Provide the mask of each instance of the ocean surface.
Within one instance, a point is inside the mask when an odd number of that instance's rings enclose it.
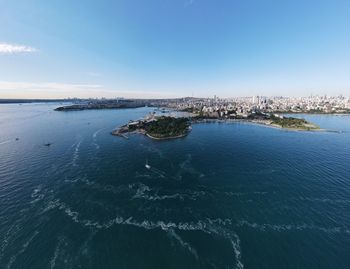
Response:
[[[289,131],[242,123],[222,124],[218,123],[196,124],[187,138],[165,141],[155,141],[140,135],[131,135],[129,140],[109,135],[114,128],[130,120],[144,117],[152,108],[66,112],[53,111],[59,104],[0,105],[0,268],[217,268],[264,268],[268,269],[297,268],[350,268],[350,116],[303,115],[323,128],[344,132],[303,132]],[[152,168],[146,169],[147,162]],[[53,143],[48,148],[45,143]]]

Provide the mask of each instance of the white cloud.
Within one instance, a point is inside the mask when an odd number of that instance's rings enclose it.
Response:
[[[37,50],[38,49],[29,46],[13,44],[5,43],[1,43],[0,41],[0,54],[10,54],[25,53],[36,52]]]
[[[111,98],[119,97],[134,98],[164,98],[179,97],[178,94],[167,91],[151,91],[120,89],[122,90],[114,89],[108,89],[102,85],[90,84],[73,84],[67,83],[45,82],[40,82],[36,83],[30,82],[20,82],[0,81],[0,99],[13,98],[53,98],[51,99],[73,97],[86,98],[98,98],[102,97]]]

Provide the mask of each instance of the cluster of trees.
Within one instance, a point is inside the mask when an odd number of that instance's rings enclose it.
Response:
[[[290,117],[278,118],[280,117],[271,116],[272,123],[280,126],[286,128],[303,128],[308,122],[304,119],[302,119]]]
[[[186,118],[160,117],[158,120],[148,123],[145,127],[146,132],[155,137],[170,137],[183,135],[187,133],[189,125],[189,120]]]

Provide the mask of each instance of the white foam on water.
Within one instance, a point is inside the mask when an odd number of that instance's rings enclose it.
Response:
[[[262,192],[257,191],[253,192],[224,192],[225,195],[230,196],[235,196],[239,197],[243,196],[256,195],[266,195],[269,193],[267,192]]]
[[[350,232],[349,228],[345,227],[336,227],[326,228],[311,224],[301,224],[297,225],[293,224],[263,224],[251,223],[247,221],[243,220],[239,222],[238,221],[237,227],[244,227],[244,226],[259,230],[263,232],[268,231],[266,230],[271,230],[279,232],[294,230],[300,231],[307,230],[315,230],[330,234],[341,233],[350,233]]]
[[[202,231],[210,234],[215,231],[209,228],[214,224],[226,225],[231,224],[231,220],[227,219],[224,220],[220,219],[212,219],[200,220],[196,222],[179,222],[179,223],[160,221],[152,221],[148,220],[138,221],[133,219],[133,217],[125,218],[118,216],[106,222],[102,223],[96,221],[85,219],[80,219],[79,212],[75,211],[65,204],[58,199],[50,202],[49,203],[45,210],[46,211],[57,208],[57,209],[62,211],[68,216],[76,223],[89,227],[94,227],[98,229],[108,229],[115,225],[128,225],[143,228],[147,230],[155,229],[159,228],[163,230],[173,229],[189,231]]]
[[[204,196],[206,192],[202,191],[198,191],[200,192],[194,192],[190,194],[184,193],[178,193],[167,195],[156,195],[158,194],[151,195],[140,193],[139,195],[135,195],[132,199],[144,199],[150,201],[158,201],[170,199],[178,199],[182,201],[186,200],[184,199],[194,200],[198,200],[196,199],[200,196]]]
[[[31,198],[33,198],[32,202],[31,200],[30,203],[32,204],[36,203],[41,200],[45,197],[46,191],[43,191],[43,187],[44,186],[40,185],[34,189],[31,195]]]
[[[149,170],[160,177],[161,178],[166,178],[166,174],[165,172],[154,167],[151,167]]]
[[[87,227],[93,227],[97,229],[108,229],[115,225],[126,225],[133,226],[146,229],[147,230],[158,229],[158,228],[163,230],[174,229],[190,231],[202,231],[208,233],[212,233],[207,229],[207,223],[202,221],[186,223],[178,223],[159,221],[151,221],[147,220],[139,221],[134,220],[133,217],[125,218],[118,216],[106,222],[102,223],[95,221],[87,219],[81,219],[78,212],[72,209],[64,203],[57,199],[58,200],[51,201],[44,211],[47,211],[53,209],[57,209],[62,211],[73,221]]]
[[[151,175],[149,174],[141,174],[137,172],[135,174],[135,178],[151,178]]]
[[[36,187],[33,191],[31,195],[32,199],[33,198],[37,197],[37,195],[42,189],[42,185],[40,185]]]
[[[241,254],[240,241],[238,235],[227,231],[217,225],[226,225],[231,224],[231,219],[207,219],[203,221],[200,220],[195,222],[181,222],[177,223],[173,222],[144,220],[140,221],[135,220],[133,217],[125,218],[118,216],[104,223],[87,219],[81,219],[78,212],[75,211],[65,204],[57,200],[53,203],[55,207],[63,212],[70,217],[72,221],[81,225],[99,230],[104,229],[108,229],[115,225],[123,225],[132,226],[148,230],[160,229],[165,231],[178,241],[185,248],[192,253],[197,260],[199,257],[197,251],[188,243],[183,240],[174,230],[187,231],[199,231],[208,234],[215,234],[224,238],[230,241],[233,247],[236,266],[239,269],[243,269],[243,264],[241,260]]]
[[[5,140],[7,141],[0,142],[0,145],[6,144],[11,142],[12,141],[14,140]]]
[[[172,238],[176,239],[179,244],[186,249],[194,256],[196,260],[200,260],[199,259],[197,252],[190,244],[186,242],[172,229],[171,228],[168,232],[168,233]]]
[[[98,130],[93,133],[92,137],[95,139],[96,139],[97,135],[103,130],[106,128],[102,128]]]
[[[6,267],[8,269],[10,269],[15,261],[16,261],[17,257],[25,252],[32,241],[39,233],[38,231],[35,231],[27,240],[22,246],[22,247],[15,255],[11,257],[9,262]]]
[[[46,207],[42,210],[42,213],[44,213],[51,210],[59,207],[60,203],[59,199],[54,199],[56,200],[49,201],[49,202]]]
[[[316,198],[304,197],[300,197],[294,200],[297,200],[313,202],[325,203],[336,204],[350,204],[350,200],[346,199],[338,199],[320,198]]]
[[[238,236],[235,232],[228,230],[220,226],[211,226],[210,230],[211,228],[212,232],[230,241],[231,244],[233,249],[235,260],[234,259],[235,264],[235,268],[239,269],[243,269],[245,267],[244,266],[241,259],[241,253],[242,253],[240,245],[240,240]],[[231,220],[225,220],[217,219],[216,222],[221,223],[227,223],[231,224]],[[214,220],[210,220],[211,223],[215,222]],[[217,227],[214,230],[213,227]]]
[[[91,231],[91,232],[87,239],[83,243],[79,249],[79,253],[81,253],[81,255],[88,255],[89,248],[89,244],[92,240],[96,234],[98,232],[96,231]]]
[[[206,219],[209,224],[214,224],[223,226],[230,225],[232,224],[232,220],[230,219],[223,219],[219,218],[215,219],[210,219],[208,218]]]
[[[150,192],[150,188],[146,185],[141,183],[138,186],[137,191],[136,189],[136,194],[134,195],[132,199],[137,198],[143,197],[145,194],[145,192]],[[129,187],[133,188],[133,185],[129,185]]]
[[[106,128],[101,128],[103,129],[100,129],[94,132],[92,136],[93,140],[93,143],[91,143],[95,146],[96,150],[99,150],[100,148],[100,146],[96,141],[97,136],[101,131],[105,129]]]
[[[80,182],[85,184],[91,188],[92,188],[98,191],[110,192],[116,194],[117,194],[123,191],[123,190],[127,190],[129,189],[128,186],[130,185],[120,185],[116,187],[112,185],[103,185],[94,181],[90,180],[85,177],[78,177],[74,179],[65,179],[65,182],[68,183],[75,183]]]
[[[72,164],[73,166],[77,166],[77,163],[76,163],[79,157],[79,153],[81,142],[82,144],[82,138],[76,145],[73,152]]]
[[[230,240],[233,248],[236,262],[236,268],[241,269],[245,268],[241,260],[241,253],[240,240],[237,234],[233,234],[234,237],[235,238]]]
[[[142,199],[140,198],[151,201],[156,201],[170,199],[177,199],[184,200],[184,196],[180,194],[174,194],[172,195],[161,195],[163,196],[155,195],[150,195],[134,196],[133,199]]]
[[[2,258],[5,250],[11,239],[13,235],[17,233],[19,229],[19,225],[17,223],[13,223],[6,233],[1,241],[0,262]]]
[[[65,239],[62,237],[61,237],[58,242],[56,247],[52,258],[51,259],[49,263],[50,265],[50,269],[53,269],[56,265],[57,260],[59,256],[60,250],[61,252],[61,248],[62,246],[64,242],[65,244]]]
[[[95,145],[96,150],[99,150],[100,148],[100,146],[95,142],[93,142],[94,147]]]

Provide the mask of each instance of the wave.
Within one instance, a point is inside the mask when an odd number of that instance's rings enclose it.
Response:
[[[101,222],[82,218],[78,212],[70,208],[67,204],[63,203],[56,199],[50,207],[51,208],[55,207],[63,212],[73,221],[85,227],[93,228],[97,230],[105,230],[117,225],[123,225],[132,226],[148,230],[160,229],[166,232],[179,242],[180,245],[190,251],[194,257],[198,257],[197,251],[188,243],[181,238],[176,231],[200,231],[207,234],[219,236],[230,241],[233,250],[235,266],[236,268],[243,269],[241,244],[239,236],[231,229],[234,228],[247,227],[264,232],[270,230],[280,232],[293,230],[297,231],[310,230],[315,230],[327,233],[350,233],[349,229],[344,227],[330,227],[332,228],[322,227],[311,224],[301,224],[297,225],[293,224],[265,224],[251,223],[245,220],[242,220],[237,222],[230,219],[211,219],[209,218],[201,220],[189,222],[176,222],[159,220],[155,221],[146,219],[142,220],[138,220],[131,216],[129,217],[117,216],[105,222]],[[140,184],[138,189],[140,193],[147,193],[150,189],[147,185]]]
[[[39,233],[38,231],[35,231],[27,240],[22,246],[22,247],[15,255],[11,257],[9,262],[6,267],[8,269],[10,269],[15,261],[16,261],[17,257],[25,252],[28,247],[32,241]]]
[[[221,226],[211,226],[217,228],[213,230],[211,227],[211,231],[219,236],[220,236],[230,241],[231,245],[233,249],[233,253],[235,258],[234,263],[235,261],[235,268],[241,269],[245,268],[244,267],[242,260],[242,252],[240,244],[240,239],[238,235],[233,231],[226,229]],[[231,220],[225,220],[217,219],[216,221],[220,223],[227,223],[225,222],[231,223]],[[210,221],[213,222],[213,220]]]
[[[184,196],[180,194],[175,194],[171,195],[161,195],[163,196],[155,195],[136,195],[131,199],[143,199],[151,201],[156,201],[170,199],[177,199],[184,200]]]
[[[5,140],[7,141],[0,142],[0,145],[6,144],[11,142],[12,141],[14,140]]]
[[[279,232],[294,230],[300,231],[307,230],[313,230],[322,231],[322,232],[331,234],[338,233],[346,233],[346,234],[350,233],[350,232],[349,228],[345,227],[332,227],[330,228],[322,227],[312,224],[301,224],[297,225],[293,224],[263,224],[251,223],[245,220],[242,220],[237,223],[236,227],[244,227],[244,226],[258,230],[264,232],[268,230],[271,230]]]
[[[314,202],[326,203],[335,204],[350,204],[350,200],[346,199],[338,199],[320,198],[316,198],[304,197],[300,197],[295,200],[305,201]]]
[[[178,199],[182,201],[183,201],[186,199],[193,200],[197,200],[198,197],[206,195],[207,194],[203,191],[198,191],[200,192],[194,192],[190,194],[182,193],[177,193],[169,195],[159,195],[155,194],[153,195],[149,195],[142,193],[140,193],[134,196],[132,199],[143,199],[151,201],[157,201],[171,199]]]
[[[5,250],[14,234],[15,234],[19,231],[19,227],[17,223],[15,223],[11,225],[11,226],[7,231],[4,236],[1,243],[0,254],[0,262],[2,258]]]
[[[166,178],[166,172],[165,172],[154,167],[151,167],[149,170],[160,177],[161,178]]]
[[[168,232],[168,233],[172,238],[176,239],[179,244],[186,249],[194,256],[196,260],[199,260],[199,258],[196,250],[188,243],[184,241],[183,240],[173,229],[170,229]]]
[[[96,142],[97,135],[106,128],[102,128],[98,130],[93,133],[92,137],[93,139],[93,143],[91,143],[95,146],[96,150],[99,150],[100,149],[100,145]]]
[[[97,229],[108,229],[115,225],[128,225],[146,229],[147,230],[151,230],[159,228],[163,230],[176,229],[180,230],[193,231],[195,230],[210,233],[209,229],[206,229],[208,225],[210,225],[207,221],[187,222],[179,222],[179,223],[160,221],[152,221],[148,220],[138,221],[131,217],[126,218],[118,216],[106,222],[100,223],[100,222],[87,219],[80,218],[79,212],[73,210],[66,204],[58,199],[50,201],[46,207],[43,211],[43,213],[53,209],[57,209],[62,211],[75,222],[87,227],[93,227]]]
[[[230,240],[233,248],[236,261],[236,268],[241,269],[245,268],[241,260],[241,253],[240,240],[237,234],[235,234],[233,235],[235,240],[232,239]]]
[[[79,157],[79,151],[82,140],[80,140],[76,145],[73,153],[72,164],[73,166],[77,166],[77,163],[76,163]]]
[[[151,175],[149,174],[141,174],[137,172],[135,174],[135,178],[151,178]]]
[[[40,185],[34,189],[31,195],[31,198],[33,198],[32,202],[31,200],[30,203],[32,204],[36,203],[41,200],[45,197],[46,191],[43,191],[43,187],[44,186]]]
[[[99,150],[100,148],[99,144],[98,144],[95,142],[93,142],[93,146],[94,145],[96,150]]]
[[[62,236],[59,240],[54,252],[53,257],[51,259],[49,263],[50,264],[50,268],[53,269],[56,265],[56,263],[60,253],[62,245],[65,244],[66,244],[64,236],[63,238]]]
[[[240,197],[240,196],[257,195],[266,195],[269,193],[267,192],[262,192],[257,191],[253,192],[224,192],[222,193],[228,196],[235,196]]]
[[[89,244],[93,239],[97,232],[98,231],[91,231],[88,237],[87,238],[82,244],[79,249],[79,253],[82,255],[88,255],[89,247],[90,245]]]
[[[102,128],[98,130],[93,133],[92,137],[95,139],[96,139],[97,135],[106,128]]]
[[[129,191],[127,192],[134,191],[135,193],[133,197],[137,198],[139,195],[140,197],[144,195],[145,191],[150,191],[149,187],[141,183],[136,183],[125,185],[114,186],[109,184],[108,185],[104,185],[92,180],[90,180],[85,177],[76,177],[78,178],[70,179],[63,180],[67,183],[76,183],[80,182],[98,191],[110,192],[114,194],[118,194],[122,192]]]
[[[150,190],[150,188],[148,186],[141,183],[138,186],[137,191],[136,189],[136,194],[134,195],[132,199],[135,198],[143,197],[145,194],[145,192],[149,192]],[[135,185],[131,184],[129,186],[130,189],[133,189]]]

